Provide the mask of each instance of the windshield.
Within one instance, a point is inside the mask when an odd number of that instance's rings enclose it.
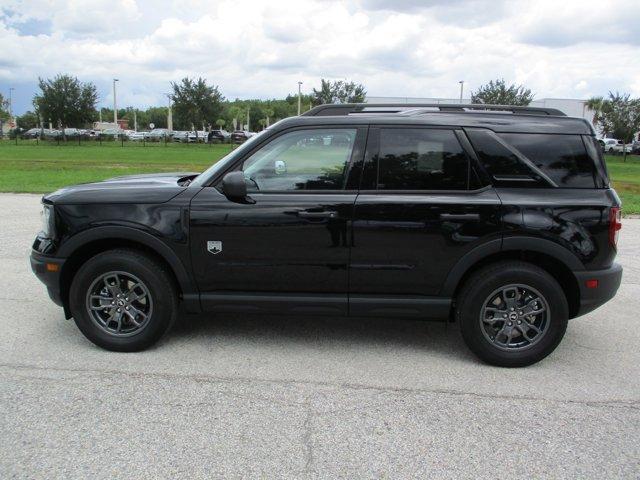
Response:
[[[210,167],[195,178],[191,183],[191,185],[196,185],[202,187],[214,176],[224,169],[229,160],[251,149],[253,145],[260,141],[266,132],[275,126],[280,122],[276,122],[266,129],[252,136],[240,146],[223,157]]]

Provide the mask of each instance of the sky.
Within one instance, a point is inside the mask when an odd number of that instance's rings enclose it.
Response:
[[[616,90],[640,97],[640,0],[539,0],[519,1],[483,0],[294,0],[245,1],[241,0],[0,0],[0,92],[7,97],[11,86],[15,115],[31,109],[39,77],[47,78],[63,72],[98,85],[99,106],[112,106],[112,78],[118,78],[118,106],[166,105],[171,81],[200,76],[218,87],[226,98],[281,98],[296,91],[300,80],[306,94],[319,86],[320,78],[352,80],[364,84],[369,96],[433,97],[458,98],[461,79],[467,92],[497,77],[531,88],[537,98],[587,98]]]

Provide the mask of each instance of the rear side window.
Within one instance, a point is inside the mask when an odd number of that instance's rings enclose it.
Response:
[[[470,163],[453,130],[435,129],[404,129],[382,128],[380,134],[378,165],[378,190],[468,190],[472,173]]]
[[[498,134],[504,140],[519,151],[560,187],[583,188],[594,188],[596,184],[594,176],[595,172],[593,162],[589,157],[582,139],[581,135],[519,134]]]

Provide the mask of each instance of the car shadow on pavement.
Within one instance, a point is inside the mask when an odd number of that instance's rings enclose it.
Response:
[[[217,316],[194,315],[182,315],[162,343],[185,342],[215,340],[219,342],[238,342],[290,344],[294,346],[308,345],[312,347],[320,344],[325,348],[351,346],[359,348],[374,348],[420,349],[431,353],[464,358],[468,353],[460,335],[458,325],[453,323],[387,318],[310,317],[249,315],[237,315],[226,314]]]

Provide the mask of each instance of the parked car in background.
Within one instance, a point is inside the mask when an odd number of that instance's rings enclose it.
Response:
[[[187,131],[173,131],[171,137],[174,142],[185,143],[192,143],[196,142],[196,136],[195,132]]]
[[[626,146],[622,140],[607,138],[602,139],[603,151],[608,154],[616,154],[631,153],[632,148],[631,144],[626,144]]]
[[[80,133],[78,129],[76,128],[66,128],[64,129],[63,130],[63,135],[66,137],[76,137],[80,135]]]
[[[114,139],[125,132],[121,129],[105,129],[99,132],[99,136],[104,139]]]
[[[637,140],[632,143],[631,149],[631,153],[633,154],[640,155],[640,140]]]
[[[59,138],[62,134],[60,130],[52,129],[44,129],[42,134],[44,138],[49,139],[55,139]]]
[[[216,129],[210,131],[207,136],[207,142],[211,143],[214,142],[223,142],[227,141],[230,137],[230,133],[224,130],[220,129]]]
[[[21,136],[24,139],[30,139],[39,138],[41,132],[41,128],[32,128],[22,133]]]
[[[159,141],[163,140],[167,137],[170,136],[168,129],[162,128],[157,128],[145,133],[145,139],[148,141]]]
[[[256,134],[255,133],[247,131],[241,130],[237,130],[232,133],[230,138],[233,143],[242,143],[244,142],[252,136]]]
[[[143,141],[145,138],[145,133],[148,133],[146,132],[140,132],[130,131],[127,135],[128,140],[133,141]]]

